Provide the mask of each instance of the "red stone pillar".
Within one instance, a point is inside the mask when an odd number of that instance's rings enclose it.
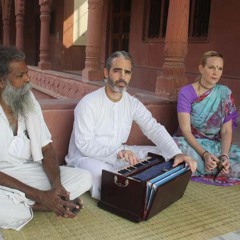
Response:
[[[50,22],[50,16],[51,6],[52,0],[39,0],[40,10],[41,29],[40,36],[40,60],[38,64],[38,67],[43,70],[47,70],[51,69],[51,64],[49,60],[49,48]]]
[[[102,16],[103,4],[103,0],[88,0],[88,26],[87,35],[86,54],[85,67],[83,71],[82,72],[82,80],[86,82],[86,81],[97,80],[102,80],[103,78],[103,74],[100,68],[101,63],[100,59],[101,49],[102,24]]]
[[[156,88],[155,92],[158,95],[160,95],[176,101],[179,88],[186,84],[187,80],[185,76],[185,67],[184,60],[187,54],[188,32],[189,8],[189,0],[170,0],[169,5],[168,18],[166,35],[165,42],[164,55],[165,57],[161,76],[157,77]]]
[[[16,47],[21,50],[23,50],[23,33],[24,23],[25,5],[25,0],[15,0],[15,6],[16,24]]]
[[[12,1],[10,0],[1,0],[2,8],[2,12],[3,28],[3,45],[8,46],[6,45],[10,45],[10,19],[11,5]]]

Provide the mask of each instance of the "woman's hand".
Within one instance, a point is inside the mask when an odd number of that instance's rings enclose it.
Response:
[[[203,157],[203,159],[205,163],[205,169],[206,171],[211,172],[217,167],[217,163],[219,162],[219,159],[212,154],[208,152],[206,152]]]
[[[229,173],[230,167],[230,163],[229,158],[225,155],[220,155],[219,160],[220,162],[221,160],[223,168],[221,172],[221,173],[225,175],[228,175]]]

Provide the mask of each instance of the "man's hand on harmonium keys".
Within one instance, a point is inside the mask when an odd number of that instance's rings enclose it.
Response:
[[[138,163],[139,161],[139,159],[137,157],[132,151],[128,150],[122,150],[118,153],[117,158],[124,161],[125,161],[129,163],[129,165],[134,165]]]

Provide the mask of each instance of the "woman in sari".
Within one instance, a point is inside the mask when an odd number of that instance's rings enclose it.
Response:
[[[226,86],[218,84],[223,71],[223,56],[217,52],[213,51],[209,51],[204,54],[201,60],[199,67],[200,75],[196,82],[185,86],[179,92],[177,108],[178,113],[179,129],[174,138],[182,152],[191,156],[197,161],[198,165],[195,175],[215,174],[218,170],[223,174],[235,178],[240,178],[240,148],[236,145],[232,145],[232,133],[237,124],[238,113],[233,101],[231,90]]]

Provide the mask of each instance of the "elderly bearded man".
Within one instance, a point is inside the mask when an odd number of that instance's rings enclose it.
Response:
[[[51,136],[47,127],[44,121],[40,106],[30,91],[31,87],[24,53],[18,50],[14,47],[6,47],[0,46],[0,147],[1,151],[0,160],[0,228],[20,230],[23,226],[31,220],[33,216],[32,210],[53,211],[56,215],[71,218],[75,217],[82,206],[79,196],[90,189],[92,182],[90,173],[86,170],[67,167],[59,167],[57,158],[52,145]]]

